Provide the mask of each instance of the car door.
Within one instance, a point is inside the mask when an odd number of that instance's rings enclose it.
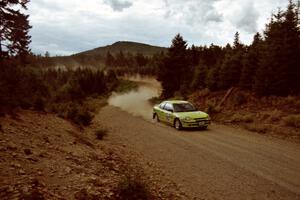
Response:
[[[164,107],[164,110],[165,122],[172,124],[173,122],[173,114],[174,110],[173,109],[173,105],[170,103],[166,103]]]
[[[166,103],[164,102],[160,104],[158,109],[156,111],[157,116],[158,115],[160,121],[165,121],[165,118],[164,107]]]

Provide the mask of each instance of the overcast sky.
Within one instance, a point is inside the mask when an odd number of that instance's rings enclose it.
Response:
[[[251,42],[255,32],[262,32],[272,13],[277,11],[279,7],[286,9],[288,0],[31,0],[28,6],[28,11],[30,15],[30,22],[33,27],[30,32],[32,39],[31,48],[34,53],[45,53],[45,51],[49,51],[51,55],[68,55],[82,51],[106,45],[111,44],[117,41],[133,41],[168,47],[171,43],[172,38],[179,32],[189,44],[201,45],[215,43],[213,44],[224,45],[227,43],[232,43],[235,31],[240,32],[241,41],[247,45]]]

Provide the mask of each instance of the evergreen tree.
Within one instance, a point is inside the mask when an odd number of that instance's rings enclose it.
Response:
[[[178,91],[183,84],[185,84],[187,74],[190,75],[187,69],[189,68],[188,64],[187,55],[187,45],[186,41],[184,41],[181,35],[177,34],[172,41],[172,44],[168,51],[168,53],[162,64],[160,67],[158,74],[158,80],[162,82],[163,91],[162,96],[165,97],[169,97],[173,95],[175,91]]]
[[[243,61],[243,66],[241,74],[240,85],[243,89],[247,89],[251,90],[254,83],[255,74],[257,69],[258,69],[261,56],[262,42],[263,42],[262,39],[261,35],[258,33],[256,33],[252,44],[248,49]]]
[[[29,49],[30,37],[28,34],[28,32],[31,27],[29,24],[28,18],[29,16],[22,13],[20,11],[18,8],[19,7],[26,10],[27,9],[26,5],[30,0],[2,0],[0,3],[0,19],[1,23],[0,28],[0,58],[9,55],[24,55],[28,53]]]
[[[300,69],[299,71],[300,62],[299,58],[300,52],[300,38],[299,23],[297,20],[297,13],[294,5],[291,0],[285,12],[280,11],[275,15],[273,16],[271,22],[266,26],[265,36],[264,49],[260,67],[257,71],[257,75],[254,86],[255,92],[261,95],[278,95],[299,94],[300,90],[299,82],[300,76]]]
[[[232,50],[227,51],[220,71],[220,75],[219,88],[222,89],[227,89],[230,87],[237,86],[239,83],[241,73],[242,65],[242,61],[244,54],[244,46],[240,43],[239,38],[239,34],[238,31],[235,35],[234,41],[234,45],[232,49]]]

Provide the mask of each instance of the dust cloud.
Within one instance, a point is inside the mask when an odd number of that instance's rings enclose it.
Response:
[[[161,91],[161,87],[160,83],[153,78],[131,77],[126,77],[123,79],[134,81],[138,83],[138,88],[135,90],[130,91],[126,93],[113,93],[110,97],[108,101],[109,105],[115,106],[135,116],[139,116],[149,120],[152,118],[152,109],[153,105],[149,102],[149,99],[160,96]]]

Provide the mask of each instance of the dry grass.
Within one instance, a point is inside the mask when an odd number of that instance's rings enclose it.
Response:
[[[283,118],[283,121],[286,126],[294,127],[296,128],[300,128],[300,114],[295,114],[297,115],[289,115]]]
[[[261,124],[254,123],[252,124],[245,124],[244,127],[246,129],[253,132],[257,132],[263,134],[264,134],[268,131],[268,127],[265,126]]]
[[[243,115],[238,113],[233,115],[232,116],[230,121],[233,122],[238,123],[236,122],[241,122],[250,123],[254,121],[254,116],[251,114],[245,114]]]
[[[280,111],[281,110],[275,109],[271,111],[265,111],[260,113],[260,119],[261,121],[265,121],[269,123],[278,122],[281,120],[282,116],[282,112]]]

